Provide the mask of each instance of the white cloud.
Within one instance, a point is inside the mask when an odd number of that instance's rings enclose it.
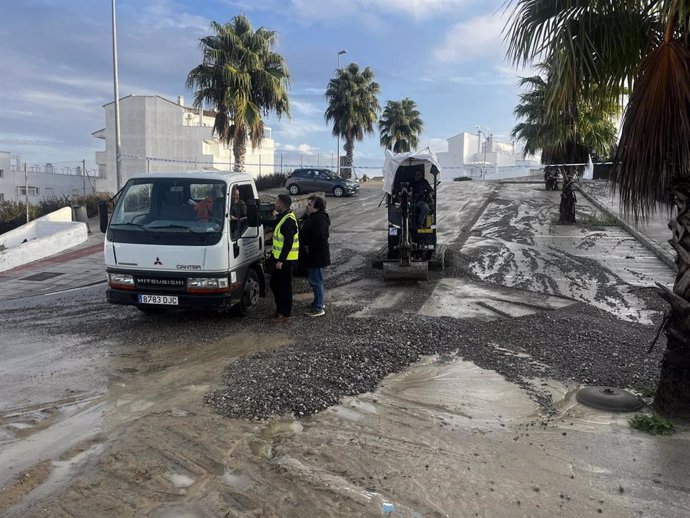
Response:
[[[287,144],[281,146],[277,148],[278,151],[297,152],[302,154],[311,156],[316,154],[319,148],[317,148],[305,143],[297,145]]]
[[[505,16],[499,13],[495,15],[488,14],[476,17],[453,25],[447,33],[442,44],[433,51],[433,57],[438,61],[445,63],[459,62],[477,58],[502,58],[504,51],[501,34],[505,24]]]
[[[291,107],[296,111],[304,115],[309,116],[313,116],[319,114],[323,112],[322,108],[319,107],[312,103],[302,101],[292,98],[290,102]]]
[[[271,125],[274,129],[274,135],[278,138],[290,141],[296,141],[304,139],[306,136],[317,133],[322,133],[331,131],[325,123],[318,123],[310,120],[293,118],[292,120],[288,120],[284,119],[280,121],[275,122]]]
[[[433,153],[446,152],[448,149],[448,144],[447,140],[443,138],[427,137],[423,137],[420,141],[418,148],[419,150],[429,147]]]
[[[299,18],[306,22],[336,20],[357,15],[367,15],[373,13],[384,15],[392,13],[399,13],[419,19],[431,17],[450,12],[456,12],[477,0],[317,0],[292,0],[292,5]],[[381,18],[370,19],[371,26],[376,27]]]

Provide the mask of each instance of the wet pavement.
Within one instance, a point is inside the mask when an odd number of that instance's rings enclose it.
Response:
[[[671,282],[673,272],[618,228],[560,227],[554,223],[558,193],[547,193],[537,187],[464,182],[442,186],[440,234],[451,249],[446,274],[434,274],[428,283],[385,284],[368,265],[385,238],[385,209],[379,208],[380,186],[364,186],[359,197],[327,200],[332,219],[333,267],[327,271],[327,317],[277,326],[270,321],[271,303],[263,299],[256,315],[247,319],[197,313],[151,316],[105,303],[102,284],[67,291],[55,286],[45,287],[40,296],[7,297],[8,280],[0,278],[0,513],[4,516],[542,516],[684,516],[690,505],[690,430],[680,422],[674,437],[654,437],[630,430],[626,416],[589,410],[574,402],[573,389],[616,369],[611,381],[648,385],[658,370],[658,351],[647,359],[644,351],[664,308],[648,290],[654,281]],[[291,374],[291,386],[331,387],[336,404],[318,412],[260,420],[224,418],[202,402],[213,391],[250,386],[244,377],[227,377],[233,365],[246,366],[262,358],[275,369],[273,378]],[[293,354],[324,357],[318,384],[307,381],[299,363],[288,363]],[[298,305],[310,302],[307,283],[297,279]],[[378,355],[384,370],[359,368]],[[103,258],[84,252],[95,272]],[[264,398],[289,400],[291,395],[268,391]],[[340,375],[345,385],[327,383]],[[592,208],[579,203],[581,214]],[[258,367],[245,373],[258,376]]]

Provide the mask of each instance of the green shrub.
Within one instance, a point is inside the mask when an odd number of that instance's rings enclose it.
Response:
[[[462,176],[460,177],[456,177],[452,180],[455,181],[472,181],[472,178],[467,176]]]
[[[654,397],[656,393],[656,389],[652,387],[646,386],[640,386],[634,389],[642,398],[652,398]]]
[[[619,226],[619,223],[616,217],[611,214],[606,212],[602,213],[598,213],[585,215],[581,220],[584,224],[597,227],[606,226]]]
[[[672,423],[666,419],[658,415],[638,414],[629,419],[629,423],[632,428],[641,431],[654,435],[670,435],[674,433],[675,429]]]
[[[286,185],[287,175],[279,173],[275,173],[273,174],[265,175],[261,175],[255,178],[255,182],[256,186],[259,191],[275,188],[283,187]]]

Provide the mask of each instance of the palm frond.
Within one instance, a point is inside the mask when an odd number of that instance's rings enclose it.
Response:
[[[682,178],[690,178],[690,49],[680,39],[673,39],[662,43],[648,54],[640,65],[626,112],[614,168],[614,181],[618,184],[621,201],[625,210],[636,218],[646,219],[656,211],[658,202],[669,202],[671,185]]]

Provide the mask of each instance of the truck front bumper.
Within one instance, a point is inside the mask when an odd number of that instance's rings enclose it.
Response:
[[[128,305],[157,308],[197,310],[224,310],[229,309],[240,301],[242,293],[241,287],[232,291],[218,294],[196,294],[169,292],[164,293],[178,298],[178,305],[166,305],[144,304],[139,304],[139,295],[149,295],[153,293],[134,290],[119,289],[108,287],[106,291],[106,298],[109,303],[121,305]]]

